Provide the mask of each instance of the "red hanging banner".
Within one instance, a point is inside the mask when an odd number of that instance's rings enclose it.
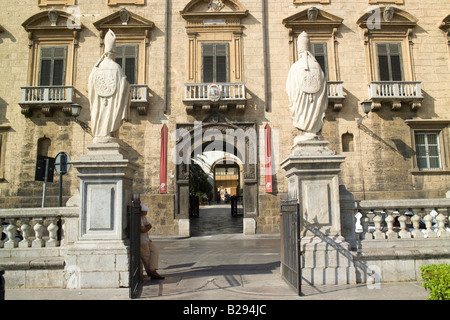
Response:
[[[272,193],[273,190],[272,185],[272,167],[271,146],[271,130],[270,126],[266,123],[265,130],[265,187],[266,193]]]
[[[160,193],[162,194],[166,194],[167,192],[167,155],[168,133],[168,129],[166,125],[167,124],[164,124],[161,130],[161,140],[160,161]]]

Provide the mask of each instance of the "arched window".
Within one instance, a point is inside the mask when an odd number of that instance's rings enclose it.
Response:
[[[346,132],[348,133],[343,134],[342,137],[342,151],[345,152],[354,152],[354,138],[353,134]]]
[[[48,138],[44,136],[44,137],[39,139],[38,141],[37,148],[37,154],[41,156],[48,156],[50,147],[51,145],[51,140]]]

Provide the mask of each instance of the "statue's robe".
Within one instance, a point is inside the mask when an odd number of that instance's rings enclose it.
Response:
[[[105,57],[99,65],[93,68],[89,78],[88,89],[89,90],[88,97],[90,102],[91,114],[91,130],[94,138],[98,138],[115,137],[116,133],[120,127],[123,121],[129,120],[130,116],[130,107],[131,97],[130,86],[123,71],[119,65],[109,57]]]
[[[318,134],[322,128],[324,115],[328,105],[327,84],[326,78],[319,64],[309,51],[304,51],[300,56],[298,61],[293,64],[288,74],[286,88],[289,100],[289,107],[292,120],[295,127],[303,131]]]

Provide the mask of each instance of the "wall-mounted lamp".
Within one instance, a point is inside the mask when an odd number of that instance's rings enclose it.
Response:
[[[81,109],[82,108],[81,105],[77,104],[71,104],[71,108],[70,106],[71,111],[71,115],[76,118],[77,117],[80,115]]]
[[[363,120],[368,117],[368,114],[371,110],[372,105],[372,101],[366,99],[362,103],[361,101],[361,106],[363,111],[365,114],[365,116],[363,116],[359,119],[357,123],[359,128],[360,124],[361,125]]]
[[[89,126],[85,123],[77,119],[77,118],[80,114],[82,106],[78,104],[71,104],[70,107],[70,114],[74,117],[74,121],[81,126],[83,130],[89,133],[91,132],[91,130]]]

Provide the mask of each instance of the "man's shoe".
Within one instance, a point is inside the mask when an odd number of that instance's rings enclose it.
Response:
[[[153,272],[148,272],[148,274],[151,278],[153,280],[163,280],[166,278],[160,275],[155,271],[151,271]]]

